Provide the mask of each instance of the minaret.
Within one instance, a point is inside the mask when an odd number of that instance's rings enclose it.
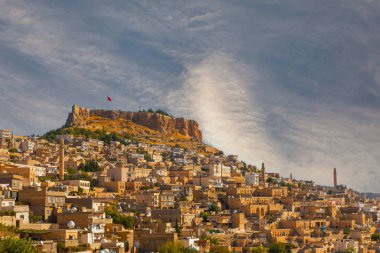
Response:
[[[335,167],[334,170],[333,174],[334,180],[334,188],[337,188],[337,172]]]
[[[262,182],[264,183],[262,183],[265,188],[266,181],[265,180],[265,167],[263,162],[262,165],[261,172]]]
[[[64,157],[65,159],[64,150],[64,139],[62,138],[60,139],[59,154],[59,178],[60,180],[64,180]]]

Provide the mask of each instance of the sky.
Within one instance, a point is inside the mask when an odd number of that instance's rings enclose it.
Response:
[[[178,0],[158,1],[79,1],[75,0],[57,1],[0,0],[0,128],[13,129],[16,134],[40,134],[63,125],[73,104],[93,108],[116,109],[133,111],[145,108],[161,108],[177,116],[195,119],[200,123],[205,142],[223,150],[226,154],[237,154],[242,160],[259,166],[264,162],[268,171],[288,176],[291,172],[296,179],[311,179],[322,185],[333,185],[333,167],[338,169],[338,182],[361,191],[380,192],[380,40],[380,1],[373,0],[280,0],[212,1],[202,0],[182,1]],[[106,101],[106,95],[113,98],[112,104]]]

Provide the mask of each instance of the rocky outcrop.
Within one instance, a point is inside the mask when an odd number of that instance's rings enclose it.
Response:
[[[72,105],[72,112],[68,116],[65,127],[85,127],[88,119],[92,116],[97,116],[112,119],[117,119],[119,118],[129,120],[137,124],[142,125],[149,128],[160,132],[166,134],[171,134],[177,131],[183,135],[193,138],[193,139],[202,142],[202,134],[198,122],[182,118],[175,118],[156,113],[144,112],[138,112],[120,111],[108,110],[90,109],[81,107],[77,105]]]

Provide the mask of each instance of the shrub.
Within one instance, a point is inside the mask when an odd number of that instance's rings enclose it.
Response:
[[[371,236],[371,240],[374,241],[380,241],[380,234],[376,233],[375,233]]]
[[[158,114],[165,115],[166,116],[170,116],[170,114],[161,109],[157,109],[156,112]]]
[[[213,211],[217,213],[220,212],[220,209],[216,204],[212,203],[209,207],[209,211]]]
[[[271,243],[269,246],[269,253],[287,253],[287,251],[285,245],[286,244],[280,243]]]
[[[98,163],[95,160],[91,159],[90,160],[85,162],[85,164],[81,163],[78,167],[78,169],[86,172],[95,172],[100,171],[100,167]]]
[[[122,224],[126,229],[130,229],[134,227],[134,224],[135,220],[133,217],[122,214],[120,214],[116,205],[117,204],[112,204],[108,205],[105,211],[106,215],[108,215],[112,217],[113,221],[113,223],[118,224]]]
[[[258,246],[260,247],[254,247],[252,250],[251,248],[251,253],[268,253],[268,249],[262,246]]]
[[[18,149],[16,148],[10,148],[8,151],[11,153],[18,153]]]
[[[169,241],[159,247],[158,252],[161,253],[195,253],[198,252],[194,249],[189,247],[185,247],[182,242],[176,241]]]
[[[43,217],[41,216],[32,215],[34,216],[30,216],[30,222],[33,223],[42,222],[43,221]]]
[[[1,240],[0,243],[0,253],[35,253],[39,252],[37,250],[33,245],[30,239],[20,239],[16,237],[8,237],[6,238]]]
[[[231,252],[227,247],[223,246],[212,246],[209,252],[212,253],[231,253]]]
[[[151,155],[149,154],[145,154],[144,157],[145,160],[149,162],[152,162],[153,160]]]

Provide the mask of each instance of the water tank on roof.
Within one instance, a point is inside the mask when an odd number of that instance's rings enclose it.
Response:
[[[73,221],[69,221],[67,225],[69,227],[67,228],[73,229],[75,226],[75,222]]]

